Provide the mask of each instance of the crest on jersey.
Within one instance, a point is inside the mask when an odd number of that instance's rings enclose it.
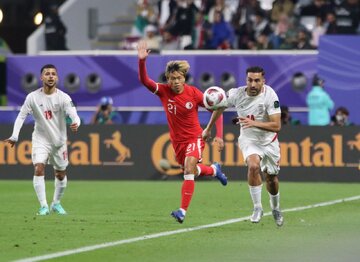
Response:
[[[280,106],[280,105],[279,101],[274,101],[274,108],[279,108]]]
[[[187,102],[185,105],[186,108],[188,109],[192,109],[193,107],[193,106],[192,102]]]

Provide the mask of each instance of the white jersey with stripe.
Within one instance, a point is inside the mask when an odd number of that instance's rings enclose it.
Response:
[[[32,136],[32,142],[35,143],[55,145],[57,148],[67,143],[67,136],[66,117],[69,116],[73,123],[77,123],[80,127],[80,120],[75,107],[69,95],[58,89],[56,89],[54,93],[48,95],[43,92],[43,88],[40,88],[27,95],[27,96],[15,121],[13,132],[11,138],[13,140],[17,142],[20,130],[28,114],[32,114],[34,118],[35,122],[34,130]]]
[[[268,85],[264,85],[263,92],[256,96],[248,96],[246,92],[247,86],[243,86],[236,88],[230,89],[228,92],[227,107],[235,107],[237,111],[238,117],[248,117],[254,120],[262,122],[269,122],[269,115],[280,114],[281,112],[279,101],[278,97],[274,90]],[[243,139],[262,145],[266,145],[270,143],[275,139],[276,139],[277,133],[270,131],[265,130],[254,127],[243,129],[240,125],[240,135],[239,139]]]

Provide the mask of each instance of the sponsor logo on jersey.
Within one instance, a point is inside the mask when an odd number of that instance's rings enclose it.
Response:
[[[274,101],[274,108],[279,108],[280,106],[280,105],[279,101]]]

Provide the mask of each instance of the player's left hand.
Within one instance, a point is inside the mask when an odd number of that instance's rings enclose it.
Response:
[[[216,137],[214,138],[212,143],[215,144],[213,143],[217,143],[218,149],[219,153],[220,152],[224,149],[224,142],[222,138]]]
[[[10,147],[14,147],[14,146],[16,142],[17,141],[12,140],[9,138],[7,139],[6,139],[2,142],[8,143],[12,146]]]
[[[70,124],[70,128],[73,132],[77,132],[78,131],[78,127],[79,127],[77,123],[72,123],[74,124]]]
[[[255,121],[249,118],[243,117],[239,117],[238,120],[239,118],[239,122],[243,129],[250,128],[250,127],[254,127],[255,125]]]

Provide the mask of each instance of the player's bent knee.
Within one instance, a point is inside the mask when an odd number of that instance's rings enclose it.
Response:
[[[250,173],[259,173],[260,171],[260,166],[255,163],[250,163],[249,165],[248,163],[248,168]]]
[[[65,178],[66,174],[66,170],[61,171],[55,170],[55,176],[61,181]]]
[[[44,176],[45,174],[45,165],[43,164],[35,164],[35,168],[34,173],[35,176]]]

